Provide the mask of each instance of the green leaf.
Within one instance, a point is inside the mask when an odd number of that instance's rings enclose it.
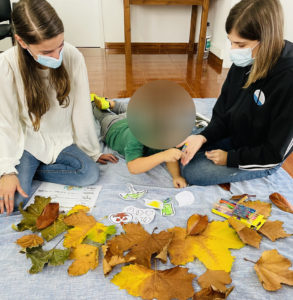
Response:
[[[14,227],[12,228],[19,231],[23,231],[29,229],[33,232],[37,231],[36,222],[37,218],[40,216],[44,209],[47,204],[50,203],[51,199],[50,197],[46,198],[44,197],[36,196],[35,199],[34,203],[29,206],[24,210],[23,211],[22,204],[21,202],[19,206],[19,211],[20,211],[23,217],[23,218],[19,224],[17,224],[16,228]]]
[[[48,251],[44,251],[40,245],[39,247],[31,248],[27,248],[26,253],[27,258],[30,258],[32,263],[32,267],[30,268],[29,273],[34,274],[39,272],[43,270],[44,266],[47,264],[54,266],[61,265],[67,260],[70,253],[70,249],[54,249],[54,248]]]
[[[42,230],[41,233],[42,237],[47,241],[49,241],[51,240],[68,229],[69,227],[63,222],[65,215],[61,214],[60,214],[53,224]]]

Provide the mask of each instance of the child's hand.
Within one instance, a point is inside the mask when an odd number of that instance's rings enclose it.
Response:
[[[167,162],[173,162],[177,161],[181,158],[182,154],[182,151],[178,150],[180,149],[173,148],[169,148],[171,149],[166,150],[163,152],[162,152],[164,156],[164,161]]]
[[[103,164],[107,164],[107,162],[117,163],[118,162],[118,158],[112,154],[102,154],[97,161],[98,163]]]
[[[212,161],[213,161],[213,163],[217,165],[221,165],[223,166],[227,165],[227,155],[228,155],[226,151],[220,150],[213,150],[211,151],[206,151],[205,154],[208,159]]]
[[[187,182],[186,182],[185,178],[184,178],[180,176],[180,177],[173,178],[173,184],[175,188],[183,188],[187,186]]]

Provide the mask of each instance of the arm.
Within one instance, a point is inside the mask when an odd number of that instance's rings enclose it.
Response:
[[[179,162],[177,161],[173,162],[167,162],[166,165],[173,179],[173,184],[175,188],[182,188],[187,186],[186,180],[182,177],[180,173],[180,169]]]
[[[74,64],[77,67],[71,71],[74,72],[72,85],[72,99],[73,103],[72,120],[74,136],[74,141],[80,149],[81,149],[87,154],[94,160],[97,161],[101,155],[99,142],[95,131],[94,122],[90,99],[90,94],[88,78],[87,71],[84,59],[81,53],[78,53],[78,55],[73,55],[75,56],[71,59],[75,59],[78,63]]]
[[[181,151],[177,149],[172,148],[146,157],[140,157],[130,161],[127,164],[130,173],[134,174],[138,174],[146,172],[164,162],[171,162],[178,161],[181,157],[182,153]]]

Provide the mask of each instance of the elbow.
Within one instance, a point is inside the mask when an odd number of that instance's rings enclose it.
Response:
[[[129,172],[134,175],[140,174],[140,173],[137,169],[135,165],[136,164],[134,164],[130,162],[127,164],[127,165]]]

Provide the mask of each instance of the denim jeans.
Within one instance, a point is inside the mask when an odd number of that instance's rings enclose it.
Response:
[[[264,177],[272,174],[282,165],[280,164],[274,168],[263,170],[251,171],[241,170],[241,169],[224,166],[215,165],[211,160],[207,159],[205,155],[205,151],[220,149],[226,151],[232,150],[232,145],[230,139],[225,139],[213,144],[204,144],[189,163],[185,166],[181,166],[181,173],[182,175],[190,185],[197,185],[201,186],[214,185],[218,184],[235,182],[254,179]],[[199,134],[201,130],[196,130],[192,132]]]
[[[32,183],[33,179],[61,184],[79,186],[87,186],[96,183],[99,177],[99,166],[86,154],[75,145],[72,145],[67,147],[59,154],[55,163],[46,165],[41,162],[28,152],[25,150],[20,160],[20,164],[16,166],[18,172],[18,176],[21,186],[26,193],[31,197]],[[26,204],[29,198],[25,198],[17,192],[15,193],[14,210],[17,209],[20,202]]]

